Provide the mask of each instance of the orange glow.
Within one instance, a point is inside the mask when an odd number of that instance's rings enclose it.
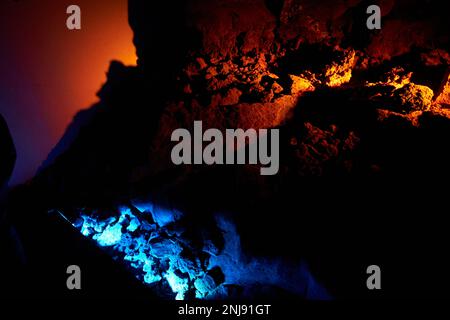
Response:
[[[132,31],[128,24],[127,0],[78,0],[74,3],[80,6],[82,15],[82,30],[69,31],[66,27],[66,8],[73,3],[69,1],[40,0],[8,1],[0,3],[1,32],[2,42],[7,44],[2,47],[2,73],[8,75],[1,82],[3,90],[8,93],[8,105],[3,105],[1,110],[12,127],[13,135],[24,137],[15,139],[19,149],[29,150],[32,146],[40,149],[38,159],[34,159],[34,163],[21,163],[22,159],[18,158],[18,166],[24,165],[34,171],[58,141],[75,114],[82,109],[87,108],[97,101],[96,94],[106,79],[105,75],[111,60],[119,60],[128,65],[136,65],[136,55],[132,40],[133,36]]]
[[[53,1],[28,1],[14,7],[17,12],[13,15],[17,21],[18,16],[22,16],[18,40],[25,38],[27,42],[21,43],[21,62],[26,64],[25,70],[39,89],[36,93],[49,114],[50,121],[54,127],[54,133],[60,135],[75,113],[79,110],[87,107],[96,101],[95,94],[105,80],[105,73],[111,60],[115,59],[122,61],[126,64],[136,64],[135,49],[132,42],[132,31],[128,25],[127,6],[127,0],[115,1],[93,1],[81,0],[76,2],[81,7],[82,17],[82,30],[76,31],[71,31],[67,29],[65,24],[67,16],[66,9],[70,3],[57,4]]]
[[[383,82],[371,83],[366,84],[369,86],[380,86],[378,85],[390,86],[394,87],[396,89],[400,89],[407,85],[411,83],[412,72],[408,72],[407,74],[403,68],[394,68],[388,73],[386,81]]]

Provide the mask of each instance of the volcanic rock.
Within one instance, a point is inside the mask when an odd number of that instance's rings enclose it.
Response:
[[[436,95],[436,99],[435,102],[443,107],[447,107],[446,108],[450,107],[450,69],[446,74],[444,78],[441,86],[439,90]]]
[[[408,112],[406,111],[412,110],[427,111],[431,107],[432,101],[434,94],[432,90],[426,86],[422,86],[411,83],[399,89],[394,92],[394,95],[398,95],[398,97],[402,110]]]

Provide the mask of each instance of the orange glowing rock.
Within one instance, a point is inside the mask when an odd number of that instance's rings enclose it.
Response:
[[[315,89],[311,81],[303,77],[301,77],[293,75],[289,75],[289,76],[293,82],[291,88],[291,94],[294,95],[298,95],[304,92],[313,91]]]
[[[429,87],[415,84],[414,83],[410,83],[397,90],[393,93],[399,100],[403,110],[418,111],[425,111],[429,110],[432,104],[434,93]]]
[[[352,70],[355,65],[356,61],[356,51],[351,50],[346,53],[343,59],[339,63],[333,62],[327,69],[325,73],[326,85],[330,87],[338,87],[351,81],[352,75]]]
[[[404,87],[406,85],[411,83],[412,72],[406,72],[403,68],[399,67],[396,67],[386,74],[386,78],[382,81],[374,83],[368,83],[367,86],[390,86],[395,88],[396,89],[400,89]]]
[[[437,104],[441,106],[450,107],[450,68],[447,72],[443,82],[437,96],[435,101],[436,103]]]

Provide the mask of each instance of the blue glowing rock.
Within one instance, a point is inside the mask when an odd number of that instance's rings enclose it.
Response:
[[[153,243],[151,244],[150,251],[153,256],[157,258],[166,258],[170,259],[176,257],[178,257],[182,250],[181,246],[177,243],[171,240],[162,240],[164,241]]]
[[[149,284],[161,281],[162,277],[159,275],[157,271],[154,267],[154,263],[150,260],[145,260],[143,268],[144,273],[145,271],[144,281]]]
[[[140,229],[144,232],[152,232],[157,230],[157,226],[146,221],[140,221]]]
[[[188,281],[186,278],[182,278],[177,275],[171,270],[170,270],[165,274],[165,278],[168,282],[173,292],[177,294],[176,296],[176,300],[184,300],[185,293],[187,292],[189,288]]]
[[[150,284],[158,282],[162,280],[162,277],[158,274],[156,274],[152,272],[148,273],[146,273],[144,277],[144,282],[148,284]]]
[[[130,222],[129,226],[127,228],[128,231],[132,232],[136,231],[141,224],[140,223],[138,219],[134,217],[133,217]]]
[[[190,239],[188,233],[184,233],[185,228],[181,219],[182,214],[174,210],[168,210],[156,205],[139,203],[135,206],[142,212],[142,216],[124,205],[107,217],[94,210],[89,213],[80,209],[80,217],[73,225],[84,235],[96,241],[99,246],[107,247],[114,260],[122,260],[130,267],[134,269],[137,278],[160,291],[161,296],[175,298],[179,300],[188,298],[209,299],[223,299],[237,297],[251,297],[264,291],[283,290],[308,299],[325,299],[329,297],[326,291],[314,278],[305,263],[289,264],[280,259],[265,259],[246,256],[242,251],[239,234],[232,220],[222,215],[216,215],[217,228],[224,240],[224,247],[220,250],[206,234],[201,241]]]
[[[180,219],[184,215],[179,211],[172,208],[167,208],[163,206],[149,202],[142,201],[136,200],[132,201],[133,206],[137,208],[140,212],[150,214],[155,222],[161,227],[164,227]]]
[[[188,259],[180,258],[173,262],[174,268],[175,268],[179,270],[183,273],[188,274],[191,279],[193,279],[200,276],[205,273],[202,270],[200,265]]]
[[[163,227],[169,224],[173,223],[178,220],[182,217],[182,213],[180,211],[163,208],[163,207],[155,205],[153,209],[152,214],[154,221],[161,227]]]
[[[196,293],[196,297],[200,299],[207,297],[207,296],[215,290],[217,286],[214,280],[211,276],[207,275],[205,275],[205,276],[196,280],[195,279],[194,285],[197,291]]]

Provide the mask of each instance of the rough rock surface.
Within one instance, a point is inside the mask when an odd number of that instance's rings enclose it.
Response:
[[[450,107],[450,70],[448,70],[446,74],[443,78],[442,84],[439,90],[436,95],[436,103],[444,107]]]

